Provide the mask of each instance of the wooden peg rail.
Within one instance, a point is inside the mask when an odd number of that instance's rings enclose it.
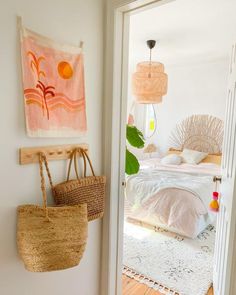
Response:
[[[39,152],[43,152],[47,157],[48,160],[58,160],[67,159],[69,158],[72,151],[76,148],[82,148],[88,151],[88,145],[86,144],[72,144],[68,145],[57,145],[53,146],[35,147],[20,148],[19,151],[19,162],[21,165],[33,163],[37,163],[39,159]]]

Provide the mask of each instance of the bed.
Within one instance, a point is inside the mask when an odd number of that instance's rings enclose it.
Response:
[[[216,215],[208,210],[208,205],[211,199],[212,192],[215,186],[213,182],[213,176],[220,175],[220,170],[221,154],[223,135],[223,122],[219,119],[215,117],[204,115],[195,115],[186,119],[178,125],[177,125],[170,138],[171,145],[168,154],[180,154],[185,148],[209,153],[208,155],[199,165],[183,163],[179,165],[174,165],[162,164],[161,158],[153,158],[146,160],[140,161],[140,170],[138,174],[127,177],[126,184],[126,197],[127,219],[141,225],[147,225],[162,228],[193,239],[210,224],[214,224]]]

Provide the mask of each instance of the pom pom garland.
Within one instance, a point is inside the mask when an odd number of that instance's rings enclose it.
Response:
[[[214,212],[218,212],[219,210],[219,204],[218,200],[219,196],[219,193],[215,191],[212,196],[213,200],[211,201],[209,205],[209,209]]]
[[[215,191],[214,193],[213,191],[213,197],[217,197],[218,199],[219,193]]]

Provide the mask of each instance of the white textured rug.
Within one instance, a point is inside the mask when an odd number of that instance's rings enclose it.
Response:
[[[157,232],[125,222],[124,233],[124,254],[123,259],[124,269],[123,273],[165,294],[196,295],[205,295],[212,283],[212,273],[213,257],[215,234],[215,228],[211,225],[194,240],[182,237],[161,229]]]

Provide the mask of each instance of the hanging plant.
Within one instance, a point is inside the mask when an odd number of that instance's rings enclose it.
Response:
[[[127,124],[126,131],[126,138],[130,145],[136,148],[140,148],[139,149],[144,147],[144,139],[143,135],[141,131],[136,128],[138,127],[132,126]],[[138,173],[140,166],[139,162],[135,155],[128,150],[126,146],[126,165],[125,170],[126,174],[130,175]]]

